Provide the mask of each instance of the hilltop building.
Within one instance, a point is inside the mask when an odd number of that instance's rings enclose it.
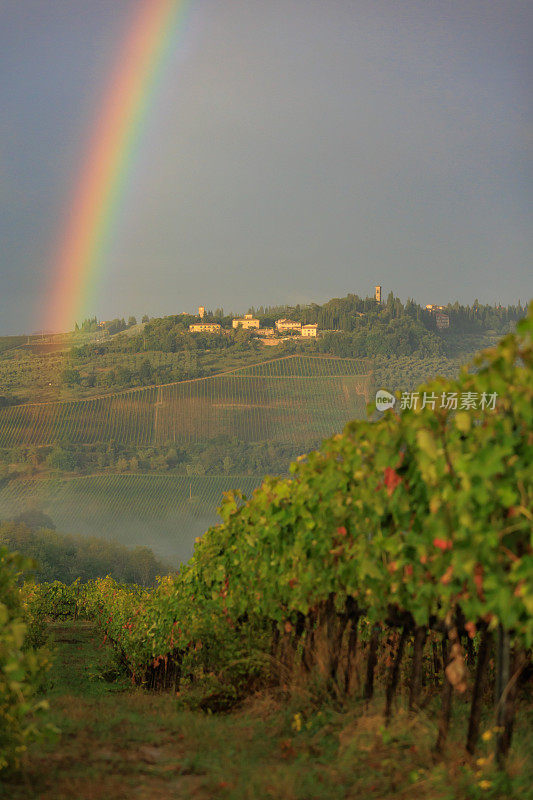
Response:
[[[316,338],[317,334],[318,324],[314,323],[315,324],[310,324],[302,325],[301,329],[301,333],[302,337],[311,338]]]
[[[242,318],[236,318],[232,320],[232,327],[235,329],[241,327],[244,329],[259,329],[260,325],[259,319],[254,318],[252,314],[247,314]]]
[[[376,302],[381,303],[382,291],[382,287],[381,285],[377,285],[376,287],[375,285],[375,298]]]
[[[200,306],[198,310],[198,314],[201,320],[202,318],[203,320],[205,313],[205,307],[201,306]]]
[[[285,319],[280,319],[275,322],[276,329],[281,333],[287,331],[294,331],[301,332],[302,327],[301,322],[296,322],[291,320]]]
[[[221,333],[222,331],[221,325],[218,323],[213,323],[204,322],[200,323],[194,323],[189,325],[189,332],[202,332],[217,333]]]
[[[425,309],[435,316],[436,326],[438,330],[448,329],[450,326],[450,322],[449,315],[444,312],[446,307],[441,305],[431,304],[427,304]]]

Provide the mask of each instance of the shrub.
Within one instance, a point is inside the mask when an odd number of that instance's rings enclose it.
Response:
[[[30,741],[42,731],[38,722],[39,713],[46,709],[46,702],[38,699],[37,694],[47,667],[46,656],[31,649],[26,649],[28,626],[25,621],[18,582],[21,572],[33,568],[33,563],[12,552],[0,547],[0,771],[18,767]]]

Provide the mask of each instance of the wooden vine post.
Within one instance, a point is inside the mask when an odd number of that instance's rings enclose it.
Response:
[[[377,654],[379,641],[380,629],[379,624],[374,624],[372,631],[369,646],[366,675],[366,679],[364,691],[364,699],[367,701],[371,700],[373,696],[374,686],[374,674],[377,661]]]
[[[413,651],[413,657],[410,682],[409,691],[409,710],[413,711],[418,704],[422,684],[423,662],[424,648],[427,636],[427,628],[418,625],[415,629]]]
[[[437,740],[435,746],[435,751],[441,755],[447,737],[451,715],[453,692],[453,688],[445,673],[444,676],[442,691],[441,712],[439,720]],[[446,660],[445,664],[447,668]]]
[[[509,744],[505,735],[506,710],[508,689],[510,677],[510,640],[509,635],[500,622],[498,629],[496,651],[497,658],[496,667],[495,702],[496,706],[495,710],[496,724],[498,730],[496,738],[496,761],[501,766],[505,759]]]
[[[478,652],[476,673],[472,696],[467,738],[466,750],[473,755],[475,751],[479,734],[479,727],[481,715],[483,695],[486,683],[486,674],[491,652],[492,642],[492,634],[486,629],[482,631]]]
[[[432,644],[433,668],[433,673],[434,685],[437,687],[440,683],[440,677],[443,667],[441,660],[438,653],[437,643],[433,639]]]
[[[346,602],[347,611],[350,621],[347,648],[347,654],[344,679],[344,691],[348,696],[351,686],[351,679],[353,660],[356,654],[358,637],[358,629],[360,614],[358,607],[353,598],[349,596]]]
[[[391,668],[386,693],[385,719],[387,724],[389,723],[392,711],[392,704],[397,688],[405,644],[409,631],[408,625],[404,625],[402,628],[395,656]]]
[[[510,637],[509,632],[504,630],[501,624],[498,629],[497,648],[497,669],[495,698],[496,704],[496,724],[497,728],[496,743],[496,760],[499,766],[503,766],[511,744],[514,723],[515,707],[519,679],[528,662],[526,654],[522,649],[516,648],[513,655],[511,654]]]

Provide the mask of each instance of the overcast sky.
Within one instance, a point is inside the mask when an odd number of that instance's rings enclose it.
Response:
[[[420,302],[527,301],[533,295],[532,242],[532,71],[533,3],[522,0],[195,0],[186,26],[156,92],[118,214],[92,313],[103,319],[132,314],[164,315],[203,306],[244,312],[251,305],[320,302],[352,292],[367,296],[378,282],[405,300],[410,295]],[[139,0],[0,0],[0,334],[37,330],[45,316],[52,265],[52,245],[64,223],[64,211],[116,57]]]

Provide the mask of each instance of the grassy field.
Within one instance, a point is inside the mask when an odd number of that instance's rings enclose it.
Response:
[[[0,338],[0,353],[4,353],[14,348],[18,347],[26,341],[28,337],[22,336],[5,336]]]
[[[146,546],[151,548],[157,556],[177,562],[187,560],[192,554],[195,538],[202,535],[208,527],[220,521],[215,509],[220,505],[223,492],[232,489],[239,489],[249,496],[262,479],[252,476],[199,476],[191,477],[164,475],[117,475],[109,474],[74,478],[14,480],[0,488],[0,519],[11,519],[30,509],[37,509],[47,514],[60,532],[100,537],[128,546]]]
[[[209,714],[197,709],[201,702],[198,691],[186,690],[178,696],[167,693],[150,693],[131,688],[127,680],[117,676],[110,650],[95,639],[90,622],[55,624],[51,631],[53,664],[46,696],[50,705],[46,720],[59,731],[51,739],[32,745],[23,772],[4,781],[0,788],[1,800],[179,800],[367,800],[481,800],[530,800],[533,795],[533,777],[529,746],[533,720],[531,712],[519,717],[507,775],[495,772],[489,754],[493,744],[489,737],[475,760],[466,755],[459,738],[459,729],[464,722],[464,710],[458,704],[452,723],[452,735],[442,759],[436,759],[432,751],[437,724],[430,710],[411,719],[400,702],[392,722],[385,728],[378,702],[370,713],[358,698],[336,703],[316,694],[294,692],[288,701],[274,692],[255,694],[229,714]]]
[[[0,356],[0,379],[4,390],[12,392],[26,402],[64,400],[91,397],[113,389],[105,386],[105,377],[112,369],[125,368],[133,371],[138,370],[143,362],[148,359],[154,368],[164,367],[175,369],[183,365],[183,355],[178,353],[151,352],[132,354],[107,353],[87,359],[72,359],[68,348],[60,345],[50,345],[53,349],[49,352],[45,352],[36,345],[23,345]],[[70,387],[62,383],[62,373],[68,367],[78,369],[83,373],[94,375],[97,385],[92,387],[84,386]]]
[[[51,337],[29,336],[0,337],[0,385],[3,392],[14,394],[19,400],[25,402],[55,400],[63,393],[69,397],[71,393],[61,387],[61,374],[70,361],[70,353],[73,346],[78,346],[100,340],[101,334],[77,334],[55,335]]]
[[[60,374],[66,363],[65,354],[34,355],[25,347],[19,347],[3,354],[0,360],[0,378],[3,391],[12,393],[22,400],[30,401],[36,397],[52,399],[57,393],[60,382]]]

